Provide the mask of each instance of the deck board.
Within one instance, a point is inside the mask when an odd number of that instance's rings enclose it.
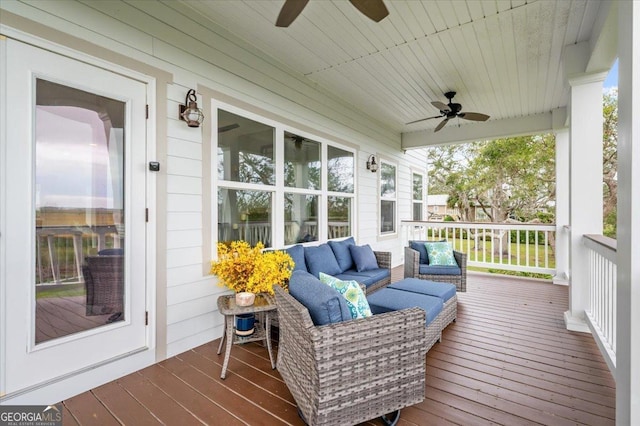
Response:
[[[562,317],[568,303],[568,288],[540,281],[469,273],[467,293],[458,293],[458,320],[443,331],[443,339],[430,350],[426,358],[426,396],[425,401],[403,410],[399,426],[431,425],[615,425],[615,383],[591,335],[566,331]],[[226,380],[219,379],[224,355],[216,354],[219,339],[206,344],[82,394],[64,401],[64,425],[118,424],[303,425],[297,414],[295,402],[276,370],[272,370],[266,348],[256,343],[233,346]],[[401,267],[393,270],[393,281],[403,278]],[[373,420],[366,425],[380,425],[379,420]],[[278,350],[274,341],[274,356]]]

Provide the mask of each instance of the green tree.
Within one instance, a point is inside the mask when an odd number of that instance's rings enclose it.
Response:
[[[492,222],[503,222],[510,218],[525,221],[535,220],[539,212],[552,212],[555,194],[555,136],[547,134],[484,141],[461,145],[454,145],[432,148],[429,152],[430,173],[429,186],[429,193],[445,193],[449,195],[449,201],[452,207],[458,207],[461,212],[462,220],[473,221],[471,206],[477,206],[482,209]]]
[[[617,218],[617,132],[618,114],[617,91],[616,89],[605,94],[603,98],[603,186],[603,223],[604,235],[614,238],[616,238]]]

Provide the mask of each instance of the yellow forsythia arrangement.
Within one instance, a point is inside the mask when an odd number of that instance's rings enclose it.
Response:
[[[220,286],[225,286],[236,292],[266,293],[274,294],[273,285],[278,284],[286,289],[294,266],[292,258],[285,251],[269,251],[263,252],[264,246],[260,241],[253,248],[245,241],[234,241],[229,244],[225,243],[218,243],[218,261],[212,261],[211,273],[218,276]]]

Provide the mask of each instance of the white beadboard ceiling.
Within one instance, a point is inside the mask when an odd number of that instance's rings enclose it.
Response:
[[[580,0],[494,0],[410,1],[384,0],[390,15],[377,24],[364,16],[346,0],[312,0],[289,28],[277,28],[274,24],[284,0],[237,0],[233,1],[185,0],[184,4],[203,17],[255,47],[290,71],[302,76],[311,84],[339,98],[395,131],[406,133],[435,128],[440,118],[409,125],[405,123],[439,114],[430,101],[448,102],[442,93],[452,90],[457,92],[454,102],[462,103],[463,111],[484,113],[492,116],[489,121],[516,119],[543,113],[567,106],[569,92],[562,60],[564,46],[590,40],[604,2]],[[481,126],[484,124],[456,119],[446,126]]]

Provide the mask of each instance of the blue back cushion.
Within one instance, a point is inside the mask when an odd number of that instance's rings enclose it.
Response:
[[[340,267],[332,250],[328,244],[323,244],[313,247],[305,247],[304,250],[305,259],[308,271],[316,277],[319,277],[319,273],[323,272],[329,275],[336,275],[341,272]]]
[[[353,260],[356,265],[356,270],[359,272],[376,269],[378,269],[378,265],[377,260],[373,251],[371,247],[368,244],[363,246],[359,246],[353,245],[349,247]]]
[[[101,250],[97,253],[97,254],[101,256],[110,255],[124,255],[124,249],[122,248],[109,248]]]
[[[291,257],[295,264],[294,271],[301,270],[306,272],[307,271],[304,254],[304,247],[301,245],[295,245],[284,250],[291,256]]]
[[[352,319],[351,313],[344,297],[336,290],[327,285],[322,283],[319,279],[308,273],[303,271],[294,271],[290,279],[289,286],[290,295],[307,308],[312,320],[315,325],[324,325],[343,321],[348,319]]]
[[[420,255],[420,258],[419,263],[422,264],[428,264],[428,255],[427,250],[425,244],[428,241],[420,240],[415,240],[413,241],[409,241],[409,245],[411,249],[418,251]]]
[[[353,237],[350,237],[346,239],[341,241],[329,241],[328,243],[332,250],[334,254],[340,268],[340,272],[343,272],[353,267],[353,262],[349,248],[350,245],[355,245],[355,241]]]

